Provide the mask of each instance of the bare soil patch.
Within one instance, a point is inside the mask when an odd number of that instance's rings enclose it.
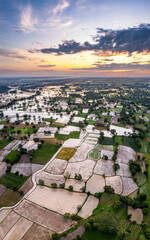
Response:
[[[36,224],[33,224],[30,229],[29,229],[25,235],[22,239],[23,240],[49,240],[51,238],[52,234],[53,233],[49,230],[43,227]]]
[[[53,189],[42,186],[37,186],[37,188],[29,195],[27,199],[39,205],[61,214],[68,212],[72,214],[76,214],[77,212],[77,208],[78,206],[83,204],[85,200],[87,195],[84,193],[69,192],[69,191],[62,189]],[[47,199],[47,201],[44,200]]]
[[[138,222],[137,223],[137,224],[141,224],[143,219],[143,214],[142,210],[138,208],[139,209],[133,209],[132,207],[128,206],[128,214],[131,214],[131,219],[129,220],[134,221]]]
[[[51,230],[59,233],[63,232],[73,226],[75,222],[69,219],[66,219],[62,216],[61,215],[46,209],[26,200],[25,200],[15,208],[15,211],[19,214],[29,219],[37,224],[41,225]]]
[[[94,196],[89,196],[87,200],[78,214],[79,216],[85,219],[92,215],[93,211],[97,206],[99,202],[98,198],[92,197]]]
[[[24,235],[29,229],[32,225],[33,223],[26,219],[21,217],[17,222],[11,229],[7,235],[5,236],[4,240],[15,240],[13,239],[21,240]]]
[[[67,165],[67,161],[66,160],[62,160],[55,158],[52,163],[50,163],[47,167],[45,171],[46,171],[52,174],[63,174],[65,170]]]
[[[86,192],[90,192],[90,193],[94,194],[98,192],[104,192],[105,181],[103,176],[98,176],[100,175],[93,174],[91,178],[87,181],[86,186]]]

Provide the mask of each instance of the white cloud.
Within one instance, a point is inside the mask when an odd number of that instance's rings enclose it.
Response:
[[[53,10],[53,14],[55,15],[60,12],[61,13],[68,7],[69,7],[70,4],[69,3],[67,0],[61,0]]]
[[[37,18],[33,16],[33,11],[31,5],[27,5],[26,7],[22,9],[21,14],[20,28],[23,32],[28,33],[33,32],[31,31],[35,31],[35,26],[38,22]]]

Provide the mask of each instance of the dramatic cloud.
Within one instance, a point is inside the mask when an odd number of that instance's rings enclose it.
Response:
[[[20,26],[19,25],[20,30],[26,33],[29,33],[35,30],[35,26],[38,22],[36,18],[35,17],[34,15],[33,17],[33,11],[31,5],[27,5],[26,7],[22,9],[21,13],[21,17]]]
[[[58,48],[44,48],[40,50],[36,50],[44,53],[49,54],[53,54],[53,53],[58,55],[69,54],[73,54],[78,53],[84,51],[88,51],[92,50],[96,52],[101,51],[105,52],[107,51],[111,51],[112,53],[117,52],[126,52],[131,53],[135,52],[150,51],[150,24],[141,24],[140,26],[121,30],[115,30],[99,28],[97,30],[97,34],[94,38],[95,43],[94,44],[88,43],[90,42],[85,42],[82,44],[73,40],[69,41],[65,41],[61,44],[59,44]]]
[[[57,65],[52,65],[48,64],[50,65],[38,65],[38,67],[45,68],[51,68],[56,66]]]

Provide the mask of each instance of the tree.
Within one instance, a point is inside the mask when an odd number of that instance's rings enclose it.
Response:
[[[71,185],[69,185],[68,189],[69,191],[73,191],[73,186]]]
[[[115,174],[117,170],[120,169],[120,165],[118,163],[114,163],[113,168],[115,172]]]

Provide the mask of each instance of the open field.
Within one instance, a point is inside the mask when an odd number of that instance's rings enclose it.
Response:
[[[72,158],[76,151],[76,149],[74,148],[62,148],[58,154],[57,154],[56,158],[66,160],[68,161],[71,157]]]
[[[98,176],[100,175],[93,174],[91,178],[87,181],[86,186],[86,192],[91,192],[89,193],[93,194],[100,192],[104,192],[105,181],[103,176]]]
[[[23,216],[28,219],[29,219],[37,224],[41,225],[47,228],[60,233],[66,230],[71,227],[74,223],[74,222],[68,219],[66,219],[62,216],[56,213],[39,206],[33,203],[26,200],[24,200],[20,205],[15,208],[15,212]]]
[[[59,146],[52,144],[48,143],[44,143],[43,145],[42,143],[42,148],[36,150],[34,154],[33,155],[32,163],[40,164],[45,165],[52,157],[58,150],[60,146]]]
[[[7,139],[3,139],[1,140],[0,141],[0,149],[2,149],[11,142],[11,141]]]
[[[23,183],[27,180],[27,177],[17,175],[13,173],[8,173],[1,178],[0,179],[0,183],[5,186],[11,189],[15,188],[14,187],[18,189],[19,188],[20,188]]]
[[[92,196],[89,196],[81,210],[79,211],[78,215],[83,218],[85,219],[92,215],[93,211],[97,206],[99,202],[100,201],[96,198]]]
[[[12,206],[16,204],[21,198],[20,194],[16,191],[14,191],[10,189],[6,190],[0,197],[0,207],[7,206]]]
[[[61,214],[68,212],[72,214],[73,213],[77,213],[77,208],[80,204],[81,206],[85,200],[87,195],[84,193],[79,193],[71,192],[61,189],[53,189],[42,186],[37,186],[37,188],[29,195],[27,199],[32,202],[37,204],[41,206],[57,212]],[[47,199],[47,201],[44,200]],[[40,199],[39,197],[40,195]],[[69,202],[68,200],[69,198]]]
[[[76,173],[81,174],[83,182],[84,181],[85,181],[92,175],[94,166],[95,166],[95,162],[92,160],[84,160],[86,161],[71,163],[73,162],[69,162],[65,171],[65,176],[68,172],[69,173],[71,178],[75,178],[74,177]]]
[[[63,174],[65,170],[67,165],[67,161],[65,160],[55,158],[52,163],[49,164],[45,170],[46,171],[52,174]]]

